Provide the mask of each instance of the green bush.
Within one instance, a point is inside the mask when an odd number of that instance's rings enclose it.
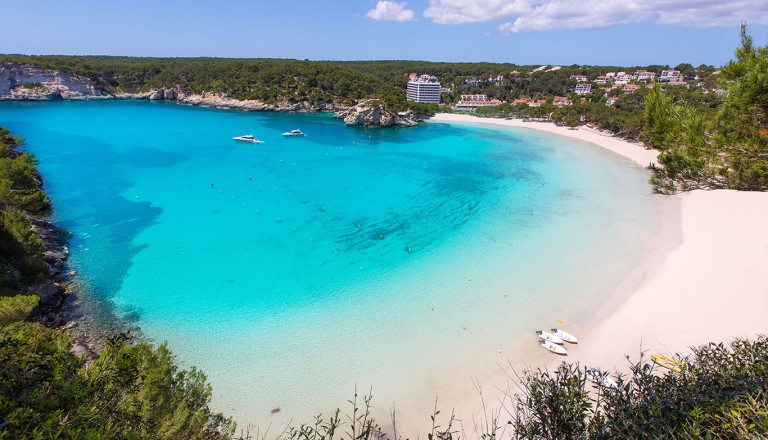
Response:
[[[515,407],[512,420],[515,439],[557,439],[718,438],[727,439],[768,437],[768,342],[761,338],[754,341],[738,339],[728,344],[710,344],[692,349],[693,354],[680,360],[683,366],[680,372],[665,370],[642,359],[632,365],[628,376],[618,376],[616,388],[602,388],[590,398],[589,386],[583,369],[576,365],[561,364],[554,374],[539,370],[524,374],[521,383],[524,392],[515,395]]]
[[[86,368],[84,359],[75,356],[68,350],[73,341],[62,334],[34,323],[18,322],[0,329],[0,369],[3,373],[0,382],[0,438],[28,439],[39,438],[119,438],[142,439],[229,439],[234,431],[234,423],[220,414],[212,413],[208,407],[211,396],[211,389],[202,373],[194,369],[178,371],[173,357],[165,346],[154,349],[149,344],[129,345],[124,337],[112,338],[95,361]]]
[[[0,326],[7,325],[19,321],[24,320],[39,303],[39,298],[35,295],[17,295],[12,297],[0,297]]]

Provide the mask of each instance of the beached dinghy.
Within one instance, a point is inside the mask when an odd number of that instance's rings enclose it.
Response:
[[[536,334],[539,338],[540,339],[562,345],[564,343],[563,339],[548,332],[540,330],[539,329],[536,333]]]
[[[578,344],[578,341],[576,337],[569,333],[562,330],[556,328],[552,328],[551,330],[552,334],[562,339],[563,341],[575,344]]]
[[[544,348],[554,353],[561,355],[567,355],[567,351],[563,346],[559,345],[558,345],[547,340],[541,340],[540,345]]]
[[[602,372],[598,369],[594,368],[587,368],[585,372],[587,379],[594,383],[595,385],[607,388],[611,388],[614,389],[618,386],[614,379],[611,378],[608,372]]]

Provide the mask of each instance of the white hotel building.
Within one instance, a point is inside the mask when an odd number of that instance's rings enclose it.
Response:
[[[407,83],[407,92],[406,96],[408,101],[423,103],[440,103],[440,98],[441,88],[440,83],[426,78],[423,74],[422,77],[417,79],[413,79]]]

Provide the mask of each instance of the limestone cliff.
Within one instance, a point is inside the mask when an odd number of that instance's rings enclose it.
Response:
[[[70,99],[102,97],[106,95],[93,86],[90,79],[57,71],[47,70],[32,66],[7,63],[0,66],[0,99],[21,100],[39,100]]]
[[[412,119],[395,114],[387,109],[382,101],[377,99],[368,99],[359,102],[354,106],[336,113],[333,118],[343,119],[347,125],[359,125],[368,127],[414,126],[418,123]]]
[[[69,99],[144,99],[156,101],[173,101],[186,104],[220,108],[238,109],[249,111],[257,110],[299,112],[338,111],[347,107],[335,102],[320,103],[300,102],[291,102],[287,100],[280,100],[274,103],[267,103],[257,100],[238,100],[223,92],[189,93],[180,86],[164,87],[142,92],[128,93],[119,90],[115,93],[97,89],[88,78],[52,70],[48,70],[33,66],[5,63],[0,66],[0,100],[46,100]]]
[[[169,101],[174,101],[185,104],[230,109],[235,109],[253,111],[295,111],[299,112],[336,111],[346,107],[334,102],[314,104],[307,102],[290,102],[286,100],[282,100],[273,104],[269,104],[259,100],[242,100],[233,98],[225,92],[187,93],[179,86],[168,88],[161,88],[139,93],[117,93],[114,98],[123,99],[143,99]]]

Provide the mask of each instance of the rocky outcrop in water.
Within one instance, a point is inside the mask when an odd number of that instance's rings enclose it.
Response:
[[[419,124],[414,120],[407,117],[401,116],[386,109],[385,105],[382,100],[374,99],[368,99],[360,102],[354,106],[336,113],[333,118],[342,119],[348,125],[357,125],[367,127],[413,126]]]
[[[88,78],[57,71],[42,69],[34,66],[6,63],[0,66],[0,99],[11,100],[40,100],[77,99],[101,97],[107,97],[105,93],[95,88]]]

